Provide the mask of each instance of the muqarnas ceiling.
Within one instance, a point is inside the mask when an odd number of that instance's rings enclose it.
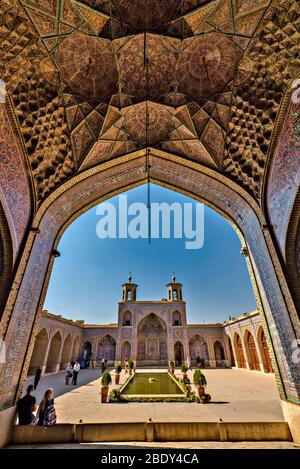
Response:
[[[201,1],[197,0],[84,0],[25,0],[21,2],[4,0],[1,4],[0,42],[2,50],[0,66],[6,80],[25,143],[35,180],[38,198],[42,198],[65,179],[79,170],[147,146],[159,148],[225,172],[259,198],[265,165],[275,120],[285,91],[300,70],[297,59],[299,40],[299,4],[295,1],[274,1],[234,0]]]

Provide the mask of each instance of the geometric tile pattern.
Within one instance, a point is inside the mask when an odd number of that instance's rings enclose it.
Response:
[[[267,156],[276,117],[285,91],[298,72],[297,49],[299,45],[299,4],[293,0],[118,0],[2,0],[0,8],[0,71],[8,86],[33,173],[38,201],[43,199],[64,180],[84,168],[141,148],[147,145],[171,152],[226,173],[259,199]]]

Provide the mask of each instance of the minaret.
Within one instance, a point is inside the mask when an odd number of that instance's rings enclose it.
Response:
[[[167,283],[168,293],[168,301],[171,302],[177,301],[181,302],[182,300],[182,284],[177,282],[176,279],[175,274],[173,274],[172,279],[172,280],[168,285]]]
[[[134,283],[132,283],[132,277],[130,272],[128,279],[128,282],[123,284],[122,287],[122,301],[127,302],[137,301],[136,300],[136,294],[138,285]]]

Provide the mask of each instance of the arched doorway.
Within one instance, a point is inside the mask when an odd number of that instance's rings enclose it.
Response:
[[[59,331],[52,337],[49,353],[46,368],[46,372],[55,372],[59,371],[60,366],[59,361],[59,356],[61,348],[62,343],[62,339]]]
[[[266,338],[264,331],[262,327],[260,327],[258,331],[258,342],[264,363],[264,368],[265,372],[272,373],[274,372],[272,365]]]
[[[92,346],[91,342],[87,341],[86,341],[83,346],[81,361],[81,367],[83,368],[87,368],[89,367],[92,353]]]
[[[71,355],[72,340],[70,335],[68,335],[64,342],[61,359],[61,362],[60,369],[66,369],[70,361]]]
[[[137,365],[166,365],[168,360],[167,351],[167,327],[165,322],[155,314],[151,313],[141,320],[138,325],[137,332],[138,347],[137,360]]]
[[[218,366],[224,365],[225,357],[224,348],[220,341],[219,342],[218,340],[214,342],[214,352],[216,363]]]
[[[228,346],[230,359],[230,366],[233,367],[236,365],[235,362],[234,354],[232,344],[231,338],[227,335],[226,338]]]
[[[204,359],[206,364],[209,364],[209,359],[208,348],[207,343],[204,338],[197,334],[197,335],[193,336],[191,340],[189,342],[189,351],[191,360],[193,365],[196,365],[197,358]]]
[[[248,354],[249,364],[250,368],[255,370],[260,371],[260,365],[257,353],[256,346],[253,335],[247,330],[245,334],[245,340],[247,348]]]
[[[116,346],[116,342],[114,338],[109,335],[105,335],[100,341],[98,345],[97,358],[97,360],[101,361],[104,357],[111,366],[115,361]]]
[[[9,407],[14,404],[23,386],[22,376],[25,375],[32,351],[31,336],[39,306],[39,299],[44,295],[53,263],[50,257],[67,225],[82,211],[109,197],[111,193],[119,193],[130,187],[144,183],[145,154],[134,153],[117,159],[117,162],[110,165],[104,164],[82,172],[80,178],[72,178],[57,191],[53,195],[50,206],[47,202],[42,203],[33,221],[33,226],[38,229],[34,236],[29,237],[21,259],[18,275],[20,286],[11,292],[11,300],[6,306],[3,316],[4,332],[8,345],[7,363],[0,370],[0,381],[11,391],[4,393],[4,387],[0,386],[5,396],[3,405]],[[205,200],[207,204],[229,219],[234,225],[239,234],[247,240],[247,263],[257,281],[253,287],[259,288],[264,306],[265,317],[271,333],[278,365],[282,387],[279,392],[283,400],[297,401],[300,397],[300,365],[291,360],[291,345],[296,337],[293,323],[297,314],[285,282],[282,270],[272,239],[262,228],[266,222],[260,207],[249,198],[249,194],[234,183],[226,184],[213,169],[207,172],[195,164],[189,167],[182,164],[176,156],[152,149],[149,157],[150,177],[153,182],[190,194],[199,200]],[[13,326],[21,320],[23,325],[22,332]],[[60,208],[68,202],[68,215]],[[29,298],[27,291],[32,291]]]
[[[176,366],[180,366],[180,365],[184,360],[184,353],[183,344],[179,341],[177,341],[174,345],[174,357]]]
[[[28,375],[34,375],[36,370],[39,366],[43,366],[49,339],[48,336],[46,329],[42,329],[37,335],[35,341],[34,348],[29,367]]]
[[[127,341],[126,341],[122,344],[121,353],[121,361],[124,362],[130,359],[131,357],[131,344]]]
[[[240,368],[247,368],[246,363],[243,347],[241,338],[236,332],[235,337],[236,352],[238,364],[239,369]]]

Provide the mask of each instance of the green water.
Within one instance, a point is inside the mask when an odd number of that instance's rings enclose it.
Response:
[[[184,394],[180,387],[176,383],[167,373],[136,373],[133,378],[124,389],[121,393],[128,395],[138,395],[143,394],[147,395],[162,394]],[[156,380],[149,383],[149,378],[153,378]]]

